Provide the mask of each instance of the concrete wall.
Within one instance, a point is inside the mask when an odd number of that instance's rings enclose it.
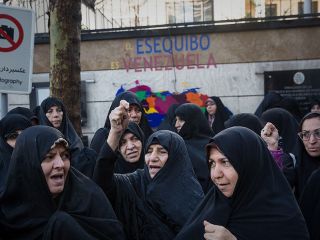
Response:
[[[320,51],[318,39],[320,39],[320,27],[311,27],[309,28],[293,28],[273,30],[263,30],[236,32],[225,32],[206,34],[209,39],[210,43],[206,50],[197,49],[196,51],[173,51],[173,54],[183,55],[194,54],[190,61],[180,70],[168,65],[167,69],[163,68],[166,64],[161,60],[158,64],[158,68],[144,68],[140,60],[145,57],[156,56],[155,52],[148,54],[138,54],[137,47],[137,39],[126,39],[91,41],[82,42],[81,51],[82,80],[88,80],[87,87],[87,103],[88,125],[83,129],[83,133],[91,138],[94,132],[100,127],[104,125],[106,115],[117,90],[123,85],[127,87],[132,86],[135,80],[139,80],[140,84],[149,85],[153,91],[160,91],[167,90],[171,92],[181,92],[185,89],[198,87],[200,92],[212,96],[219,96],[228,108],[235,113],[246,112],[253,112],[261,101],[264,94],[264,71],[297,70],[320,68]],[[43,82],[48,81],[49,63],[49,44],[39,44],[35,46],[34,63],[34,75],[33,82]],[[9,110],[16,106],[29,106],[29,95],[18,95],[9,94]],[[140,58],[132,68],[126,68],[124,59],[135,59]],[[206,65],[210,56],[214,57],[215,64]],[[195,55],[200,59],[197,64]],[[142,47],[140,50],[147,50]],[[196,35],[199,39],[200,34]]]

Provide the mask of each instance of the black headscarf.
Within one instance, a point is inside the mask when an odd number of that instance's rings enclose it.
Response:
[[[175,112],[176,108],[180,105],[176,104],[172,104],[168,109],[168,110],[165,117],[159,126],[157,130],[169,130],[175,132],[176,132],[175,125]]]
[[[128,234],[133,239],[172,239],[182,227],[195,207],[203,199],[203,192],[200,185],[195,176],[192,167],[183,139],[176,133],[166,130],[162,130],[152,134],[145,145],[147,150],[151,144],[161,144],[168,152],[168,159],[165,164],[155,176],[151,179],[147,165],[145,165],[144,170],[138,170],[133,173],[125,175],[115,175],[114,180],[116,185],[117,197],[114,207],[117,215],[125,227]]]
[[[81,172],[87,176],[92,177],[94,166],[96,161],[97,153],[91,149],[85,148],[81,139],[76,132],[72,124],[67,115],[67,112],[63,103],[58,99],[54,97],[49,97],[42,101],[40,108],[40,124],[49,126],[54,127],[46,116],[47,111],[53,106],[60,107],[63,113],[63,118],[60,127],[57,129],[62,132],[67,140],[70,144],[70,150],[72,154],[72,159],[71,164]]]
[[[22,107],[17,107],[12,109],[7,113],[10,114],[20,114],[24,116],[32,122],[33,121],[38,124],[39,120],[35,113],[28,108]]]
[[[226,198],[218,188],[212,188],[206,196],[205,200],[199,205],[177,238],[185,240],[192,239],[203,239],[204,229],[203,221],[206,220],[213,224],[221,225],[225,227],[238,239],[257,239],[262,240],[277,239],[281,240],[308,239],[308,234],[305,222],[289,186],[273,159],[263,140],[252,131],[243,127],[231,127],[221,132],[215,136],[207,147],[207,155],[212,147],[216,146],[228,159],[238,174],[238,180],[234,191],[232,197]]]
[[[299,104],[296,99],[295,99],[291,97],[284,97],[281,101],[276,104],[275,103],[275,107],[283,108],[284,109],[291,113],[294,118],[295,118],[297,122],[301,122],[300,121],[303,116],[303,115],[300,110]]]
[[[280,102],[282,100],[282,96],[279,94],[275,92],[268,92],[264,97],[262,101],[257,108],[254,114],[258,116],[259,117],[261,117],[262,113],[269,109],[270,109],[276,106],[276,104]]]
[[[120,101],[122,100],[126,100],[129,104],[130,105],[134,104],[139,107],[140,110],[142,114],[139,126],[143,132],[146,140],[152,133],[152,130],[149,125],[143,108],[139,100],[135,94],[131,92],[127,91],[120,94],[116,96],[111,105],[108,113],[106,118],[104,128],[102,128],[98,129],[92,139],[90,146],[93,149],[98,153],[99,153],[101,148],[103,144],[107,138],[109,131],[111,127],[110,123],[109,116],[112,110],[113,110],[120,105]]]
[[[77,223],[77,227],[93,239],[123,239],[123,235],[120,223],[117,220],[110,204],[101,190],[97,185],[73,168],[71,166],[68,173],[63,192],[55,199],[53,199],[48,187],[41,167],[41,163],[46,155],[57,140],[65,137],[57,129],[46,126],[35,126],[27,129],[21,133],[17,139],[16,147],[13,152],[8,174],[7,183],[6,187],[0,199],[0,236],[6,239],[39,239],[44,236],[48,237],[57,234],[55,229],[60,229],[55,223],[59,224],[60,217],[57,218],[56,212],[62,212],[63,219],[68,222],[71,220]],[[69,223],[68,228],[62,228],[65,234],[75,231]]]
[[[217,109],[216,107],[216,112],[214,115],[214,121],[211,127],[212,127],[213,132],[216,134],[225,129],[224,122],[228,120],[231,114],[230,111],[228,111],[224,104],[222,102],[220,98],[215,96],[211,96],[213,97],[209,97],[215,102]],[[208,113],[206,109],[205,114],[205,115],[208,120]]]
[[[19,114],[15,114],[11,113],[12,114],[8,114],[3,118],[1,119],[0,124],[0,135],[1,133],[0,142],[0,192],[1,192],[5,183],[5,181],[13,149],[6,141],[5,137],[9,134],[14,133],[18,130],[23,130],[29,127],[31,127],[31,121],[24,116]]]
[[[63,103],[58,99],[54,97],[49,97],[42,101],[42,102],[40,106],[41,107],[40,112],[40,123],[41,125],[45,125],[53,127],[53,126],[49,120],[46,116],[47,111],[52,107],[55,106],[60,107],[63,113],[63,118],[60,127],[58,128],[64,135],[70,144],[70,148],[73,153],[74,156],[75,154],[74,152],[78,152],[76,154],[78,154],[84,146],[80,138],[76,132],[72,124],[67,116],[67,112]]]
[[[133,122],[129,122],[127,129],[126,129],[121,138],[127,133],[131,133],[137,137],[141,142],[142,144],[142,148],[139,161],[138,161],[134,163],[127,162],[122,156],[118,150],[118,157],[116,162],[115,163],[114,173],[119,173],[121,174],[134,172],[135,170],[144,168],[144,152],[143,154],[144,146],[144,135],[142,131],[139,126],[135,123]]]
[[[298,141],[298,137],[297,133],[299,128],[298,123],[294,117],[289,112],[284,109],[280,108],[273,108],[264,112],[261,116],[261,120],[265,122],[265,123],[270,122],[275,125],[275,126],[278,130],[280,136],[281,136],[283,143],[281,147],[282,147],[285,152],[289,153],[293,153],[295,149],[296,145]]]
[[[295,185],[295,194],[297,197],[299,199],[302,192],[309,178],[313,171],[319,169],[320,165],[320,156],[316,157],[313,157],[308,154],[306,150],[302,140],[300,138],[299,140],[294,153],[296,157],[297,161],[296,168],[296,177],[297,177]],[[305,120],[315,118],[319,118],[320,121],[320,113],[318,112],[312,112],[314,113],[309,113],[303,117],[303,118],[300,123],[299,128],[299,132],[303,131],[302,130],[302,126]]]
[[[249,113],[241,113],[233,116],[228,120],[224,123],[225,127],[228,128],[235,126],[239,126],[246,127],[250,129],[260,136],[262,128],[263,128],[262,124],[260,120],[256,115]]]
[[[320,238],[320,230],[319,226],[320,218],[320,184],[319,186],[320,178],[320,169],[314,171],[312,175],[310,177],[303,192],[301,197],[300,204],[301,210],[305,218],[308,228],[310,235],[310,240],[319,240]]]
[[[209,190],[212,185],[209,175],[209,172],[204,150],[206,145],[214,134],[201,110],[197,105],[190,103],[186,103],[181,105],[176,109],[175,114],[185,122],[179,132],[179,135],[183,137],[196,175],[205,193]]]

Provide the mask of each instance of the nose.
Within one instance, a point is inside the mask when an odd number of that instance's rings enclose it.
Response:
[[[176,120],[175,125],[176,128],[180,127],[180,123],[181,122],[177,121]]]
[[[313,132],[310,136],[309,142],[312,143],[313,143],[317,142],[317,138],[316,138],[314,133]]]
[[[159,161],[158,160],[158,158],[156,152],[157,151],[152,151],[150,155],[149,156],[150,161],[155,162]]]
[[[53,111],[53,116],[56,117],[58,116],[58,111],[56,110]]]
[[[53,162],[53,168],[60,168],[64,167],[64,163],[62,159],[59,154],[57,154],[54,159]]]
[[[137,112],[136,111],[132,109],[129,113],[130,117],[133,118],[137,116]]]
[[[132,150],[135,146],[133,142],[132,141],[128,141],[127,145],[127,149],[130,150]]]
[[[211,178],[214,182],[214,179],[217,179],[222,177],[223,175],[222,171],[221,170],[221,169],[218,164],[214,167],[212,169],[211,167],[210,176],[211,174]]]

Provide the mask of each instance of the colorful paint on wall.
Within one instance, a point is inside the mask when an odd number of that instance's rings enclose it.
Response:
[[[125,91],[130,91],[135,93],[142,104],[144,108],[149,124],[153,128],[157,128],[165,116],[167,111],[169,107],[173,104],[193,103],[199,106],[204,112],[205,108],[205,102],[209,96],[199,93],[199,88],[194,88],[188,89],[181,93],[172,93],[168,91],[153,92],[149,86],[143,85],[138,85],[140,82],[136,81],[137,86],[126,90],[123,86],[117,91],[117,95]]]

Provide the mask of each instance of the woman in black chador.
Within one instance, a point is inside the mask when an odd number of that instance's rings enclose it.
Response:
[[[6,187],[0,199],[0,239],[124,239],[122,228],[108,200],[98,186],[71,166],[68,144],[63,135],[56,129],[46,126],[35,126],[24,130],[19,136],[11,158]]]
[[[187,223],[176,238],[180,240],[208,239],[223,240],[228,239],[232,240],[236,239],[241,240],[268,240],[272,239],[279,240],[305,240],[309,239],[307,228],[303,217],[291,190],[283,175],[273,159],[263,140],[252,131],[243,127],[231,127],[217,134],[206,147],[208,162],[210,169],[211,178],[216,187],[213,187],[202,202],[193,213]]]
[[[110,200],[119,219],[123,223],[128,239],[137,239],[168,240],[173,239],[182,227],[193,210],[203,197],[203,193],[201,187],[194,174],[192,167],[183,139],[174,132],[163,130],[153,133],[146,142],[145,161],[144,169],[139,169],[133,173],[129,174],[114,174],[114,167],[117,156],[114,152],[118,147],[121,134],[128,124],[128,115],[127,110],[129,106],[128,102],[122,101],[119,106],[112,111],[110,115],[111,129],[107,140],[101,150],[94,173],[94,179],[102,188]]]
[[[97,130],[94,135],[92,140],[90,146],[93,149],[99,154],[101,148],[108,136],[109,131],[111,127],[110,123],[109,116],[112,110],[119,106],[121,100],[126,100],[129,104],[128,114],[129,116],[129,121],[135,122],[140,127],[143,132],[146,140],[153,132],[148,123],[147,118],[146,118],[144,110],[139,100],[135,94],[131,92],[127,91],[116,96],[111,105],[108,113],[106,118],[104,127]]]
[[[117,159],[115,165],[114,172],[122,174],[134,172],[135,170],[144,168],[144,134],[140,128],[137,124],[133,122],[129,122],[127,129],[123,133],[120,138],[120,142],[117,153]]]
[[[42,101],[40,108],[40,124],[50,126],[55,128],[62,132],[67,140],[70,144],[70,150],[72,154],[72,165],[88,177],[92,177],[94,167],[97,156],[97,153],[88,147],[84,147],[83,143],[81,139],[78,135],[73,126],[67,115],[66,109],[62,101],[54,97],[49,97]]]
[[[186,103],[181,105],[175,110],[176,118],[175,126],[179,135],[184,139],[195,173],[201,185],[204,192],[205,193],[211,188],[212,184],[210,180],[209,172],[208,168],[204,149],[206,145],[214,134],[212,130],[208,124],[204,115],[201,110],[197,105],[190,103]]]
[[[32,125],[31,121],[21,114],[16,114],[12,113],[7,115],[1,119],[0,124],[0,192],[2,191],[5,184],[5,180],[7,175],[8,170],[12,153],[16,143],[16,139],[21,132]]]

